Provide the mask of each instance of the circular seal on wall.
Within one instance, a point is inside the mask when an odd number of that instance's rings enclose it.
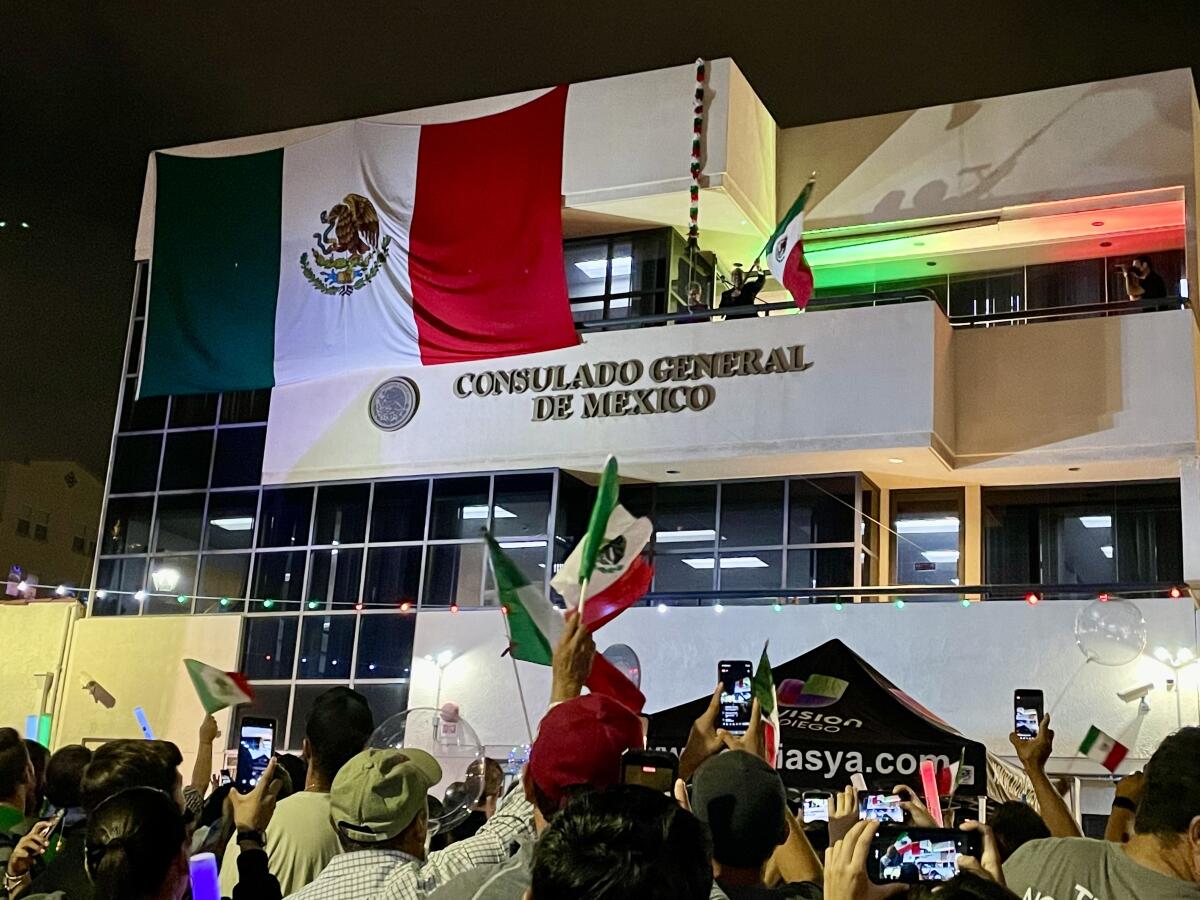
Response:
[[[417,384],[408,377],[395,377],[382,382],[372,394],[369,401],[369,414],[372,421],[380,430],[393,431],[401,429],[411,421],[419,405],[420,396]]]

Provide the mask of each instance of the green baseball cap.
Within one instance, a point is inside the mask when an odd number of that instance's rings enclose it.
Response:
[[[331,815],[338,829],[346,838],[362,843],[377,843],[391,839],[405,830],[425,806],[429,790],[442,780],[442,770],[436,759],[426,752],[415,749],[367,749],[352,757],[339,771],[333,782],[330,795]]]

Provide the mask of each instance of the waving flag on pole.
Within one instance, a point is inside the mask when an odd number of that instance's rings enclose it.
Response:
[[[605,464],[587,533],[551,581],[551,585],[565,600],[569,609],[580,608],[589,631],[597,629],[637,601],[650,589],[654,569],[641,554],[653,534],[653,525],[647,517],[634,517],[618,503],[618,467],[615,457],[610,456]],[[584,582],[587,586],[587,598],[581,601]]]
[[[764,734],[764,747],[767,758],[775,765],[779,748],[779,738],[780,724],[775,686],[768,654],[768,641],[764,646],[757,669],[752,680],[752,697],[758,700]]]
[[[793,204],[768,241],[768,265],[772,274],[791,294],[798,308],[804,309],[812,295],[814,286],[813,274],[805,259],[803,249],[803,229],[804,213],[815,182],[815,176],[810,178]]]
[[[539,588],[533,586],[489,533],[487,539],[501,605],[506,615],[510,640],[510,651],[515,659],[545,666],[552,666],[553,650],[563,632],[564,620],[562,612],[547,599]],[[646,699],[639,689],[602,655],[597,652],[586,684],[591,692],[609,695],[636,712],[641,712]]]
[[[220,710],[252,701],[255,694],[243,675],[236,672],[225,672],[213,666],[189,658],[184,660],[185,667],[206,713],[211,715]]]

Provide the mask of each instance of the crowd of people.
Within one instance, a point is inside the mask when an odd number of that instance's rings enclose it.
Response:
[[[886,884],[871,880],[871,862],[881,824],[860,818],[857,790],[850,786],[831,800],[828,824],[815,833],[795,818],[773,760],[765,758],[762,720],[755,702],[748,731],[737,736],[717,728],[720,690],[692,727],[672,793],[621,782],[622,754],[645,745],[642,718],[607,695],[582,693],[596,650],[590,634],[571,618],[554,653],[552,696],[523,772],[506,790],[500,766],[489,760],[477,780],[484,786],[467,822],[433,835],[430,824],[440,807],[431,793],[445,778],[439,761],[423,750],[367,748],[376,723],[365,697],[349,688],[332,688],[317,699],[306,722],[302,757],[276,756],[248,794],[215,783],[211,752],[220,732],[210,716],[200,726],[198,759],[185,785],[178,747],[162,740],[116,740],[94,749],[66,745],[53,754],[9,728],[0,728],[0,860],[4,897],[32,900],[179,900],[190,891],[189,859],[209,851],[219,860],[221,895],[236,900],[406,900],[561,900],[590,897],[611,900],[801,898],[868,900],[890,896],[1046,900],[1165,900],[1200,897],[1200,728],[1184,728],[1165,739],[1143,770],[1120,781],[1104,840],[1084,837],[1046,769],[1055,738],[1046,718],[1035,740],[1012,739],[1037,803],[1003,803],[985,823],[967,820],[958,826],[976,849],[930,868],[955,872],[949,880]],[[934,818],[914,791],[898,786],[908,828],[933,828]]]

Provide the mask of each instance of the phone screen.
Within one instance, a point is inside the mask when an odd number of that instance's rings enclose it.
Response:
[[[743,734],[747,729],[749,724],[752,700],[752,663],[748,660],[724,660],[719,662],[718,672],[721,685],[719,727],[733,734]]]
[[[947,829],[901,828],[893,826],[879,831],[872,840],[867,862],[867,870],[870,880],[878,884],[932,882],[941,882],[949,880],[958,874],[957,856],[961,854],[978,857],[981,851],[978,834]]]
[[[627,750],[622,757],[621,783],[639,785],[669,795],[673,792],[678,768],[678,761],[674,754],[665,752]]]
[[[1039,690],[1020,689],[1014,693],[1014,729],[1020,740],[1033,740],[1039,735],[1040,721],[1044,714],[1044,705],[1043,692]]]
[[[274,721],[269,719],[244,718],[239,731],[238,759],[235,784],[238,790],[243,793],[248,792],[254,788],[269,762],[273,752],[275,725]]]
[[[804,793],[802,798],[803,822],[828,821],[829,817],[829,805],[831,798],[829,792],[819,791],[810,791]]]
[[[858,795],[860,820],[873,820],[881,822],[904,823],[904,813],[899,796],[878,792],[860,791]]]

